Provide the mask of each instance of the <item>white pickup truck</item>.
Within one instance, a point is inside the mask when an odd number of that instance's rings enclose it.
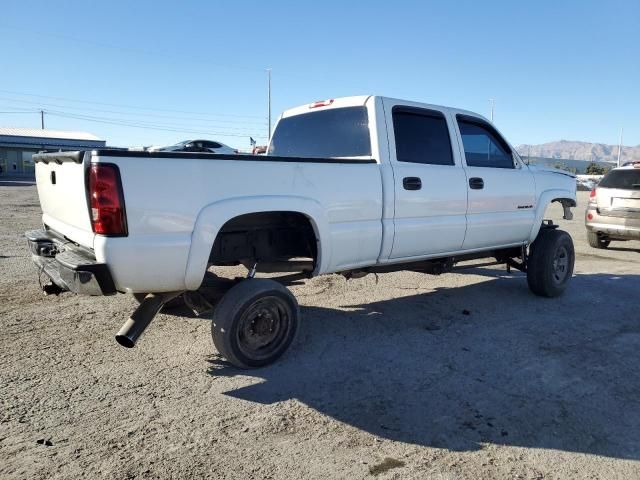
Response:
[[[120,344],[131,348],[162,306],[180,299],[197,312],[212,310],[212,337],[219,352],[238,367],[258,367],[272,362],[287,349],[295,335],[300,315],[296,300],[280,281],[254,277],[256,272],[286,272],[309,277],[338,271],[349,278],[375,272],[407,270],[438,274],[452,270],[457,262],[485,258],[526,272],[530,289],[537,295],[552,297],[562,294],[572,276],[575,256],[571,237],[543,218],[550,202],[561,202],[567,219],[576,203],[575,178],[566,172],[542,170],[526,165],[494,126],[483,117],[468,111],[377,96],[358,96],[317,102],[288,110],[280,116],[265,156],[199,153],[149,152],[108,149],[35,155],[37,188],[43,213],[43,228],[25,233],[36,265],[52,282],[44,287],[46,293],[72,292],[93,295],[132,293],[142,302],[115,337]],[[206,272],[228,265],[245,265],[248,279],[235,282],[213,306],[198,292]]]

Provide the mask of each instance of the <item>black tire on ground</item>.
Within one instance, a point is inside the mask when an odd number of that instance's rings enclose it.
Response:
[[[212,335],[214,344],[219,353],[235,366],[241,368],[255,368],[264,366],[273,362],[285,352],[294,339],[297,331],[300,315],[298,303],[292,293],[278,282],[268,279],[246,279],[232,287],[220,301],[214,311],[212,322]]]
[[[563,293],[572,277],[575,260],[575,254],[573,242],[569,234],[562,230],[541,230],[536,239],[531,245],[527,262],[527,279],[530,290],[537,295],[547,297],[557,297]]]
[[[172,309],[180,307],[184,305],[184,300],[181,294],[169,301],[163,306],[163,310],[168,309]],[[140,303],[144,300],[147,295],[146,293],[134,293],[133,295],[137,302]]]
[[[599,235],[595,232],[587,231],[587,239],[590,246],[594,248],[601,249],[607,248],[611,241]]]

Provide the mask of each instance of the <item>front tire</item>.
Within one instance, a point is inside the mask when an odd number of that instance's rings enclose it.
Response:
[[[530,290],[537,295],[547,297],[557,297],[563,293],[572,277],[575,263],[575,254],[573,242],[569,234],[560,230],[542,230],[536,239],[531,245],[527,265],[527,279]]]
[[[601,236],[595,232],[587,231],[587,239],[590,246],[594,248],[600,249],[604,249],[608,247],[610,243],[610,240],[605,239]]]
[[[232,287],[221,300],[214,311],[212,322],[212,332],[213,342],[219,353],[237,368],[256,368],[270,364],[280,357],[288,348],[294,339],[298,327],[300,314],[298,303],[289,290],[277,282],[269,279],[247,279]]]

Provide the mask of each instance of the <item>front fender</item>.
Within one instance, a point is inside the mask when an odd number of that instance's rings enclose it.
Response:
[[[541,227],[545,212],[547,208],[553,201],[568,200],[572,202],[572,206],[576,206],[576,195],[575,191],[563,189],[553,189],[542,192],[537,203],[537,208],[534,223],[530,234],[529,243],[533,242],[537,236]]]
[[[262,195],[225,199],[205,206],[198,214],[191,238],[191,242],[185,274],[185,284],[187,289],[196,290],[200,286],[206,271],[211,250],[218,233],[225,223],[238,216],[246,214],[275,211],[284,211],[300,213],[309,218],[314,229],[318,244],[317,248],[318,254],[315,273],[325,270],[330,258],[330,247],[328,223],[324,210],[319,202],[310,198],[295,196],[279,196]]]

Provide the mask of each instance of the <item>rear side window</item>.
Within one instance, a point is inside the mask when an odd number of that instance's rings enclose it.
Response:
[[[467,117],[458,115],[457,118],[465,153],[465,157],[467,166],[480,167],[503,168],[514,168],[514,163],[510,148],[489,125],[484,125],[481,121],[467,120]]]
[[[309,113],[283,118],[278,123],[270,144],[269,155],[306,157],[317,158],[371,156],[371,149],[367,111],[365,107],[346,107],[333,109],[314,111]]]
[[[442,113],[430,110],[406,107],[393,107],[393,121],[397,161],[438,165],[454,165],[449,132],[445,118]]]
[[[598,186],[606,188],[627,189],[640,189],[640,169],[627,170],[613,170],[604,176]]]

